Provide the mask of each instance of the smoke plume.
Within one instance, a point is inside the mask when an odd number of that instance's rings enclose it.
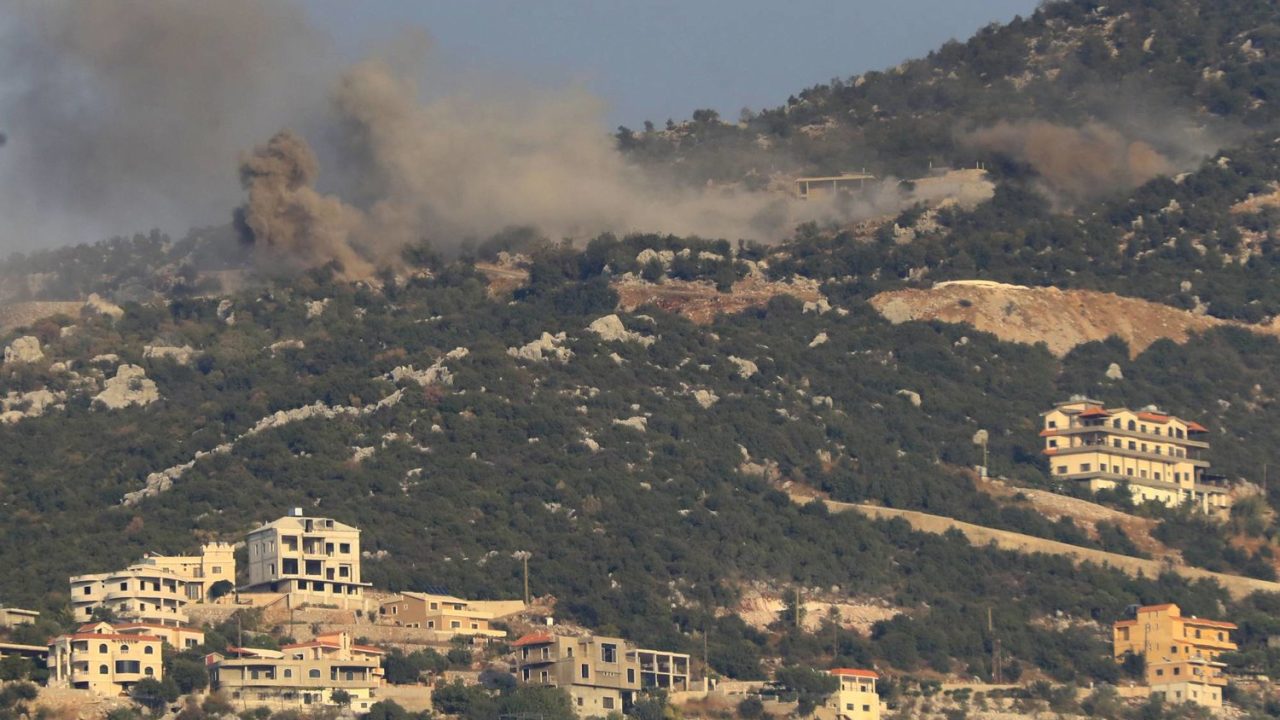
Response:
[[[1079,127],[1068,127],[1044,121],[1004,122],[968,134],[962,140],[973,147],[1001,153],[1028,164],[1039,176],[1050,197],[1068,204],[1098,198],[1117,191],[1135,187],[1159,175],[1168,174],[1201,157],[1186,157],[1194,153],[1180,153],[1182,162],[1177,162],[1159,151],[1146,140],[1127,137],[1112,126],[1094,121]]]

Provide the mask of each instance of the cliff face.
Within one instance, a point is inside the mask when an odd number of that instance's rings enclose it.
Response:
[[[1136,356],[1157,340],[1166,338],[1182,344],[1190,335],[1223,326],[1242,327],[1261,334],[1278,335],[1280,331],[1275,325],[1250,325],[1222,320],[1147,301],[1101,292],[1040,287],[1035,288],[984,281],[957,281],[939,284],[929,289],[910,289],[886,292],[873,297],[870,302],[887,319],[894,323],[935,320],[967,324],[1007,341],[1031,344],[1043,341],[1054,355],[1063,356],[1077,345],[1115,335],[1128,342],[1132,356]]]

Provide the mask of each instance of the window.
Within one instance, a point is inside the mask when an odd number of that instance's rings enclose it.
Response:
[[[1136,450],[1136,442],[1134,441],[1128,441],[1128,449],[1131,450]]]
[[[865,713],[870,712],[870,705],[866,704],[865,703],[862,707],[862,711]]]
[[[577,697],[576,700],[577,704],[579,707],[583,706],[584,701],[582,697]]]
[[[287,668],[283,670],[283,677],[286,678],[292,678],[292,670]]]
[[[1056,421],[1050,420],[1047,424],[1048,428],[1053,429],[1057,427]]]
[[[105,654],[109,652],[107,644],[100,644],[98,649],[98,653]]]
[[[582,679],[590,679],[590,668],[589,664],[583,663],[580,668],[580,675]]]
[[[99,666],[98,673],[104,675],[109,674],[109,669],[107,665],[104,664]]]
[[[129,590],[128,589],[128,582],[126,581],[120,583],[120,590],[125,591]]]
[[[1048,443],[1049,447],[1054,448],[1058,447],[1058,443],[1056,439],[1050,439]]]
[[[1179,648],[1175,645],[1171,645],[1170,649],[1172,654],[1177,654]]]
[[[1159,669],[1156,669],[1156,675],[1159,676],[1163,676],[1165,671],[1161,668],[1157,668]]]
[[[211,570],[213,574],[219,574],[223,571],[222,570],[220,566],[213,566]]]
[[[349,554],[351,551],[351,547],[349,543],[341,543],[339,546],[340,553],[345,554]]]
[[[88,585],[83,588],[83,594],[86,595],[90,595],[91,593],[91,589]]]
[[[1201,631],[1200,629],[1196,629],[1195,633],[1195,637],[1197,638],[1201,638]]]
[[[606,663],[617,663],[617,645],[612,643],[602,643],[601,648],[601,660]]]
[[[1057,474],[1067,474],[1067,466],[1058,466],[1056,470]]]
[[[1143,452],[1147,452],[1148,450],[1148,444],[1146,443],[1142,443],[1141,446],[1141,451]]]
[[[614,709],[614,697],[607,697],[602,698],[602,707],[605,709]]]
[[[321,677],[321,673],[319,669],[311,669],[308,673],[308,677],[313,679],[317,679]]]
[[[450,625],[452,629],[459,629],[461,626],[461,622],[459,621],[451,621]]]
[[[1081,472],[1089,472],[1091,469],[1091,463],[1082,463],[1080,467]]]
[[[149,666],[147,667],[146,667],[144,672],[146,676],[150,677],[154,675],[154,668]]]
[[[528,668],[523,668],[523,678],[527,683],[530,679],[531,674]]]
[[[1133,420],[1129,420],[1127,424],[1127,429],[1131,431],[1136,430],[1136,422]]]
[[[154,647],[149,645],[144,647],[144,654],[150,655],[154,654]],[[189,647],[191,647],[190,643],[194,642],[188,639]]]
[[[1180,672],[1181,668],[1179,667],[1174,667],[1173,670],[1173,675],[1178,676],[1176,675],[1180,675]]]

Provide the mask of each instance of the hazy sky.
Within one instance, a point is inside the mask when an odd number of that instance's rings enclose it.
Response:
[[[733,120],[744,106],[756,109],[782,104],[791,93],[831,79],[887,67],[924,54],[952,38],[963,40],[985,24],[1032,13],[1039,0],[634,0],[307,0],[315,20],[336,36],[344,52],[354,55],[410,26],[426,29],[447,66],[487,76],[502,76],[519,83],[557,85],[579,82],[608,102],[610,123],[639,127],[646,118],[661,124],[668,118],[686,118],[695,108],[712,107]]]

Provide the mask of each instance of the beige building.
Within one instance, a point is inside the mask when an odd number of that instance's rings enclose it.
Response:
[[[332,606],[342,608],[364,608],[363,593],[369,583],[360,582],[360,529],[326,518],[304,517],[300,508],[295,508],[289,515],[251,531],[246,538],[248,554],[248,582],[243,590],[287,593],[290,607],[305,605]]]
[[[165,643],[178,650],[186,650],[196,648],[203,645],[205,636],[203,631],[194,627],[160,625],[148,623],[128,623],[114,625],[117,633],[123,634],[146,635],[158,637]]]
[[[1218,659],[1222,653],[1236,651],[1237,645],[1231,640],[1230,633],[1238,627],[1233,623],[1182,616],[1176,603],[1139,607],[1132,618],[1117,621],[1113,626],[1113,653],[1118,661],[1131,654],[1144,658],[1145,678],[1153,694],[1162,694],[1166,701],[1175,703],[1190,702],[1212,708],[1221,707],[1223,688],[1228,684],[1224,672],[1225,664]]]
[[[803,177],[795,178],[796,194],[801,199],[816,199],[834,196],[842,192],[854,192],[863,189],[868,181],[874,181],[876,176],[863,173],[845,173],[833,176]]]
[[[343,690],[352,698],[350,707],[358,713],[367,712],[377,696],[377,689],[383,686],[382,650],[353,643],[349,634],[342,632],[315,637],[315,641],[281,647],[280,651],[252,648],[229,648],[227,656],[215,653],[205,657],[214,688],[224,691],[236,706],[262,706],[276,709],[334,705],[333,692]]]
[[[139,681],[145,678],[162,679],[162,638],[152,635],[120,632],[108,622],[83,625],[74,633],[57,637],[50,644],[48,654],[49,686],[88,690],[98,695],[115,696],[126,694]]]
[[[687,654],[641,649],[620,638],[590,636],[574,637],[535,634],[522,637],[515,644],[519,681],[564,688],[569,694],[578,715],[582,717],[603,717],[614,712],[625,712],[642,691],[659,689],[672,692],[689,690],[690,659]]]
[[[508,634],[504,631],[491,628],[490,623],[495,617],[495,612],[490,607],[499,603],[474,602],[443,594],[404,592],[379,604],[379,623],[403,627],[433,629],[448,635],[465,635],[492,638],[503,638]],[[517,610],[524,607],[522,602],[513,601]],[[502,605],[511,606],[510,602],[501,602]]]
[[[39,617],[39,612],[37,611],[14,608],[0,608],[0,628],[8,629],[12,629],[21,625],[27,625],[34,624],[35,620]]]
[[[186,605],[205,599],[211,586],[220,581],[235,582],[235,562],[231,544],[211,543],[203,546],[199,556],[170,556],[150,555],[120,571],[70,577],[70,599],[72,612],[77,621],[86,622],[92,619],[94,608],[101,607],[110,610],[117,618],[170,626],[185,625],[188,621]]]
[[[1092,492],[1128,485],[1136,502],[1155,501],[1169,506],[1190,505],[1209,513],[1222,514],[1229,509],[1231,502],[1225,482],[1205,476],[1209,465],[1206,455],[1209,445],[1205,440],[1207,429],[1197,423],[1164,413],[1153,407],[1136,411],[1125,408],[1105,408],[1099,401],[1076,397],[1043,414],[1044,453],[1048,459],[1052,476],[1059,480],[1082,483]]]
[[[864,669],[840,668],[827,671],[839,680],[839,687],[815,713],[817,720],[880,720],[880,701],[876,686],[879,677],[876,672]]]

